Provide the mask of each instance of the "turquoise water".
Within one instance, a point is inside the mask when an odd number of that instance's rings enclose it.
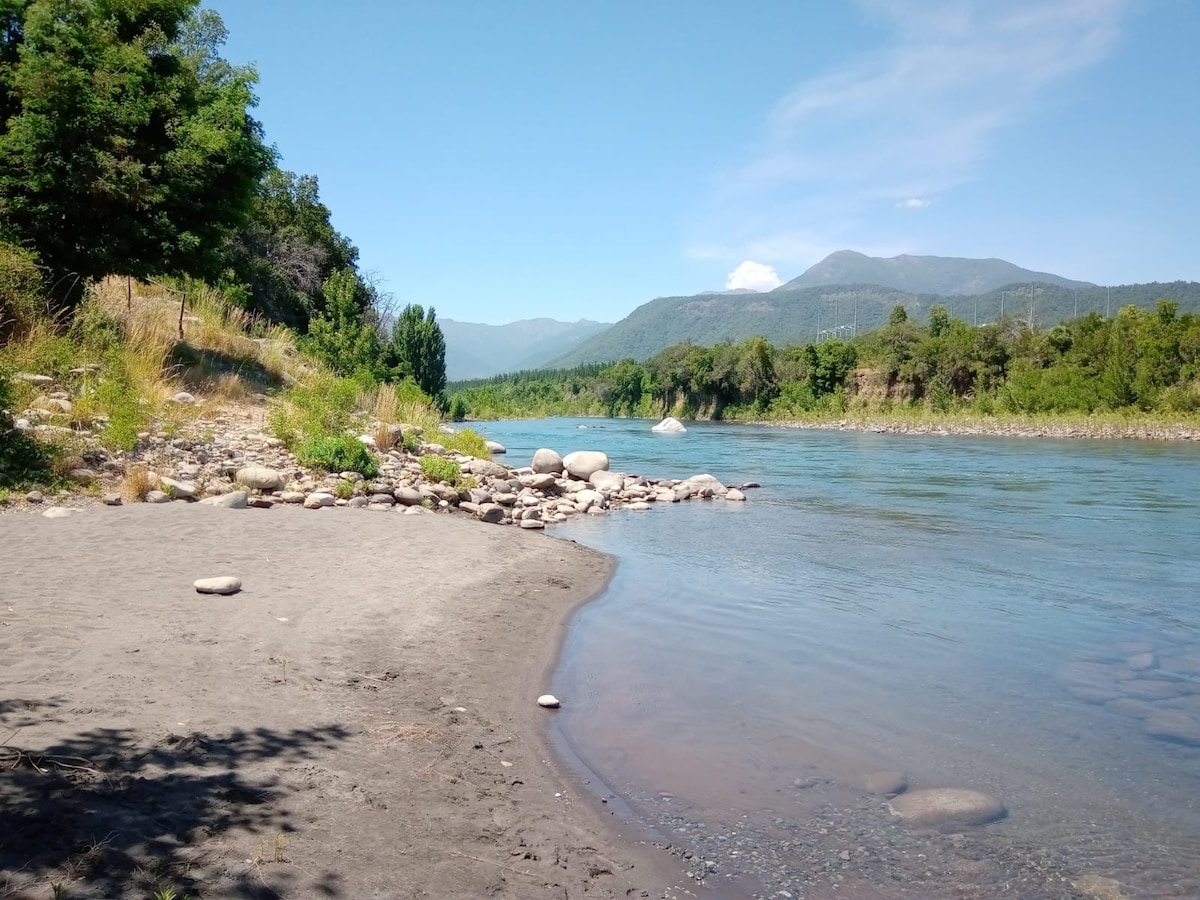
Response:
[[[1200,446],[1194,444],[910,436],[697,424],[684,435],[652,435],[647,422],[618,419],[489,423],[480,430],[509,447],[508,464],[526,464],[536,447],[606,450],[614,469],[667,478],[708,472],[728,483],[761,482],[745,504],[696,501],[572,520],[551,532],[613,554],[620,564],[608,591],[577,615],[553,688],[566,702],[558,725],[600,793],[611,792],[638,824],[677,847],[714,861],[707,883],[734,896],[975,896],[1088,897],[1086,877],[1115,879],[1127,897],[1200,897]],[[948,834],[897,825],[882,799],[863,790],[864,776],[883,769],[906,772],[911,787],[970,787],[1000,797],[1010,814],[993,825]]]

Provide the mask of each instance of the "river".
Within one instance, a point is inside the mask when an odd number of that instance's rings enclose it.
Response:
[[[508,446],[508,464],[525,465],[536,448],[605,450],[613,469],[664,478],[708,472],[727,483],[760,482],[744,502],[696,501],[573,519],[551,531],[616,556],[618,571],[605,594],[577,613],[552,688],[565,702],[556,724],[562,744],[603,800],[677,853],[708,894],[733,897],[1200,897],[1200,448],[1198,444],[895,435],[696,423],[683,435],[655,435],[644,420],[551,420],[486,423],[478,430]],[[986,826],[919,829],[900,823],[867,781],[880,772],[903,772],[911,789],[963,786],[998,797],[1009,815]]]

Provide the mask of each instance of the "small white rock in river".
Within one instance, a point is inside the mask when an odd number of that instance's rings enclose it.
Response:
[[[218,576],[220,577],[205,578],[194,581],[193,586],[198,593],[219,594],[227,595],[236,593],[241,590],[242,584],[239,578],[228,576]]]
[[[538,697],[537,702],[540,707],[551,709],[558,709],[561,705],[560,701],[554,695],[546,694]]]
[[[652,432],[667,433],[683,433],[687,431],[686,427],[677,419],[673,417],[666,417],[659,423],[651,428]]]

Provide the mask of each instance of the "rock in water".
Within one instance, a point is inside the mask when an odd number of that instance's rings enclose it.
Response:
[[[667,433],[683,433],[687,431],[686,427],[677,419],[673,417],[666,417],[659,423],[651,428],[652,432]]]
[[[538,697],[537,702],[540,707],[551,709],[558,709],[561,705],[560,701],[554,695],[546,694]]]
[[[982,825],[1003,818],[1008,812],[998,799],[978,791],[958,788],[939,788],[913,791],[902,795],[890,801],[888,805],[890,811],[908,824],[920,826],[962,825]]]
[[[76,508],[60,507],[51,507],[42,512],[42,516],[50,519],[65,518],[78,512]]]
[[[198,593],[228,595],[240,592],[242,585],[240,579],[230,576],[222,576],[218,577],[205,578],[194,581],[193,586]]]
[[[506,450],[505,446],[497,442],[488,440],[484,442],[488,449],[492,454],[499,455],[506,454]]]
[[[566,471],[575,478],[582,480],[587,480],[597,471],[609,469],[609,460],[607,454],[601,451],[576,451],[563,458],[562,463]]]

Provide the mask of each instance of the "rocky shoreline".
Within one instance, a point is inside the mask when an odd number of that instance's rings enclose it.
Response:
[[[261,411],[243,409],[194,419],[183,431],[142,432],[131,452],[111,451],[102,446],[103,431],[85,437],[91,445],[80,453],[65,477],[79,487],[50,498],[42,491],[29,491],[14,508],[50,505],[42,513],[50,517],[69,515],[72,508],[98,504],[193,502],[232,508],[269,508],[287,504],[314,510],[341,507],[416,514],[446,512],[470,515],[486,523],[541,529],[577,515],[600,515],[618,508],[644,512],[651,504],[715,498],[735,502],[746,500],[741,486],[731,488],[707,473],[680,479],[656,478],[611,471],[608,456],[599,450],[582,450],[562,455],[549,448],[539,449],[527,466],[509,466],[495,460],[506,453],[504,446],[488,441],[492,459],[481,459],[452,452],[418,426],[401,423],[387,426],[396,444],[391,450],[379,447],[371,433],[358,436],[375,457],[380,472],[371,478],[354,471],[327,473],[302,465],[281,439],[264,432]],[[16,426],[48,439],[80,436],[51,422],[71,401],[59,391],[17,418]],[[423,457],[446,459],[459,474],[439,480],[421,465]],[[179,395],[176,402],[193,404],[196,398]]]

